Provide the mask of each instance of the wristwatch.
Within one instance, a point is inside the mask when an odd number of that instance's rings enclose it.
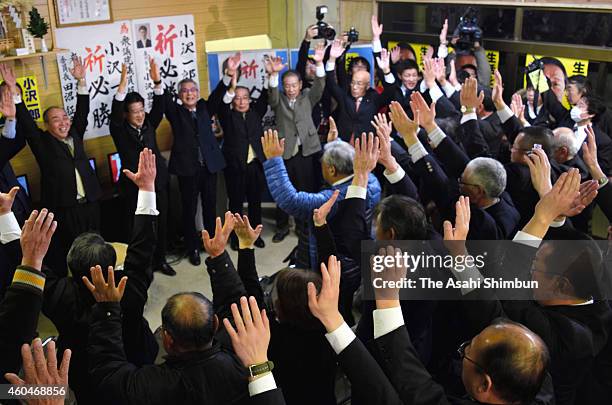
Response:
[[[158,85],[162,83],[162,81],[160,80],[152,82],[155,84],[153,85]]]
[[[256,364],[254,364],[247,367],[249,372],[249,377],[254,377],[272,371],[274,367],[274,363],[271,361],[265,361],[267,362]]]
[[[597,180],[598,182],[598,187],[600,188],[607,184],[609,180],[608,177],[604,176],[605,177],[602,177]]]
[[[461,106],[461,112],[464,114],[470,113],[474,113],[476,108],[472,107]]]

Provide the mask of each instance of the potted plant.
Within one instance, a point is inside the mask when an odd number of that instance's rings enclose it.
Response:
[[[46,35],[48,31],[49,27],[48,23],[44,19],[39,13],[36,7],[33,7],[29,14],[30,20],[29,18],[28,31],[36,38],[41,38],[41,52],[49,52],[45,41],[44,35]]]

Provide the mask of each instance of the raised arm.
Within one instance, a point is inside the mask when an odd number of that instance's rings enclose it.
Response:
[[[163,98],[163,84],[161,78],[159,67],[154,59],[150,57],[150,76],[153,83],[153,89],[154,93],[152,107],[148,115],[151,124],[156,130],[163,118],[165,110],[165,104]]]
[[[227,90],[230,83],[235,76],[237,80],[237,71],[240,65],[241,53],[238,52],[227,59],[227,67],[223,74],[223,78],[215,88],[208,98],[207,105],[208,111],[211,116],[217,113],[222,105]]]
[[[461,141],[469,158],[472,159],[476,157],[491,157],[488,145],[483,136],[478,123],[478,118],[476,114],[476,110],[482,103],[484,99],[484,91],[477,95],[478,83],[475,78],[467,78],[462,87],[460,95],[461,104],[465,111],[461,120],[461,124],[462,136]]]
[[[127,94],[127,74],[128,68],[126,64],[122,64],[122,68],[120,82],[115,96],[113,99],[111,111],[110,124],[111,126],[119,128],[123,125],[124,119],[124,104],[125,98]],[[119,134],[114,131],[111,131],[111,135],[119,136]]]
[[[300,75],[303,79],[306,75],[306,69],[311,41],[318,35],[318,27],[314,24],[307,27],[305,35],[303,40],[301,43],[298,53],[298,60],[295,69]]]
[[[263,291],[259,281],[259,277],[257,271],[255,261],[254,243],[260,236],[264,226],[260,224],[253,229],[247,216],[234,213],[235,225],[234,230],[238,238],[239,243],[238,262],[238,273],[248,295],[255,297],[259,306],[265,309],[264,296]]]
[[[325,42],[319,42],[315,47],[315,51],[314,58],[316,65],[316,75],[311,88],[308,94],[311,105],[315,105],[322,97],[326,82],[325,71],[323,64],[323,60],[325,53]]]
[[[342,105],[344,98],[345,92],[338,84],[336,76],[336,71],[338,70],[336,64],[336,60],[341,56],[344,51],[344,49],[340,40],[336,39],[332,43],[330,50],[330,53],[328,61],[326,65],[326,85],[330,92],[332,96],[338,104]]]
[[[287,66],[282,61],[281,57],[269,57],[265,59],[265,66],[269,79],[269,102],[270,106],[274,109],[280,104],[279,77],[279,72],[283,70]]]
[[[333,235],[329,226],[327,223],[327,216],[335,203],[339,194],[339,190],[335,190],[331,197],[322,205],[320,207],[313,210],[314,231],[317,244],[317,251],[320,263],[326,263],[331,255],[337,255],[337,250]]]
[[[82,139],[87,128],[88,122],[88,117],[90,109],[90,102],[89,93],[85,76],[86,76],[86,71],[81,57],[74,56],[72,60],[73,62],[73,68],[69,70],[72,75],[78,82],[77,89],[77,100],[75,113],[72,122],[72,126],[75,130],[75,134]]]

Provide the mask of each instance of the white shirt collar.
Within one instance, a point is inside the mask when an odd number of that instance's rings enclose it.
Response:
[[[350,180],[354,177],[354,174],[353,174],[349,176],[348,176],[333,183],[332,186],[336,186],[346,182]]]

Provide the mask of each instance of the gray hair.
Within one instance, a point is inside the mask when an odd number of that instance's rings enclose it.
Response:
[[[199,86],[197,82],[192,79],[188,78],[184,78],[186,79],[182,79],[177,85],[177,89],[179,93],[181,91],[184,84],[191,83],[199,90]]]
[[[500,196],[505,189],[506,185],[507,175],[505,168],[500,162],[491,158],[479,157],[470,161],[466,167],[466,169],[471,171],[470,181],[480,186],[488,198],[496,198]]]
[[[562,147],[566,147],[568,151],[569,159],[573,158],[578,152],[580,146],[573,131],[569,128],[561,127],[553,131],[554,135],[552,143],[553,152]]]
[[[347,175],[353,174],[353,163],[355,152],[354,148],[348,143],[338,139],[325,145],[323,154],[321,161],[326,164],[335,167],[338,172]]]

